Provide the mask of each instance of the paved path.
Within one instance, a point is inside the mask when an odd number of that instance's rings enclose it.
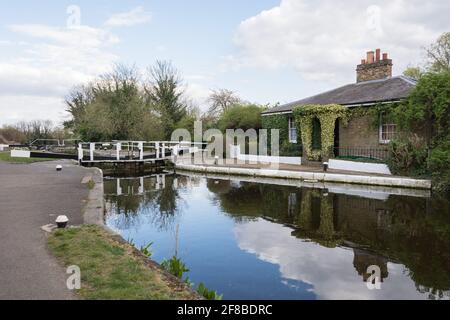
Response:
[[[40,228],[44,225],[54,222],[57,215],[63,214],[69,217],[71,224],[81,224],[83,220],[82,215],[83,201],[88,195],[88,186],[80,184],[82,179],[87,173],[86,169],[73,165],[68,161],[35,163],[30,165],[18,164],[10,164],[0,161],[0,299],[42,299],[46,300],[61,299],[77,299],[67,288],[65,284],[68,275],[49,252],[46,245],[46,235]],[[64,164],[63,172],[58,173],[55,169],[56,164]]]

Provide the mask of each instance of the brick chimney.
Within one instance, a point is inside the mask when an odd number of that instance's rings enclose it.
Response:
[[[362,60],[360,65],[357,66],[357,82],[363,82],[373,80],[378,80],[390,78],[392,77],[392,68],[393,64],[391,59],[389,59],[387,53],[383,53],[382,58],[381,57],[381,50],[377,48],[376,52],[372,51],[367,52],[367,58]]]

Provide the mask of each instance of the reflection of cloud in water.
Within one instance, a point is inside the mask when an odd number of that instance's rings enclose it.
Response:
[[[313,290],[319,299],[423,299],[427,297],[418,292],[413,281],[408,276],[403,265],[388,263],[389,276],[382,284],[382,290],[368,290],[364,281],[358,274],[353,265],[354,255],[353,250],[342,248],[326,248],[315,243],[309,242],[291,236],[292,229],[260,219],[236,224],[234,232],[239,246],[242,250],[255,254],[261,260],[279,265],[282,278],[302,281],[313,285]]]

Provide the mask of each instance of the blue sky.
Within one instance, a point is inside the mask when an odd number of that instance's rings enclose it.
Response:
[[[19,0],[0,4],[0,125],[25,120],[51,118],[56,124],[65,118],[63,99],[72,86],[83,83],[108,70],[116,62],[135,64],[143,69],[158,59],[171,60],[185,78],[186,93],[203,110],[207,109],[206,97],[211,89],[226,88],[235,91],[246,100],[259,103],[282,103],[301,98],[354,81],[356,64],[364,57],[366,51],[380,47],[394,59],[395,73],[399,74],[407,65],[416,64],[423,60],[421,47],[429,45],[444,31],[450,31],[448,16],[450,9],[449,1],[387,0],[374,1],[288,0],[207,1],[203,0],[105,1],[32,1]],[[81,27],[69,28],[66,21],[73,16],[66,11],[72,4],[80,9]]]

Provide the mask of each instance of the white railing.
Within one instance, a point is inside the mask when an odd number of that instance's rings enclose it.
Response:
[[[122,161],[133,161],[160,160],[169,159],[178,155],[180,151],[187,153],[194,153],[200,151],[202,143],[162,141],[115,141],[111,142],[88,142],[79,143],[78,148],[78,160],[91,162],[98,161],[109,161],[113,162]]]

